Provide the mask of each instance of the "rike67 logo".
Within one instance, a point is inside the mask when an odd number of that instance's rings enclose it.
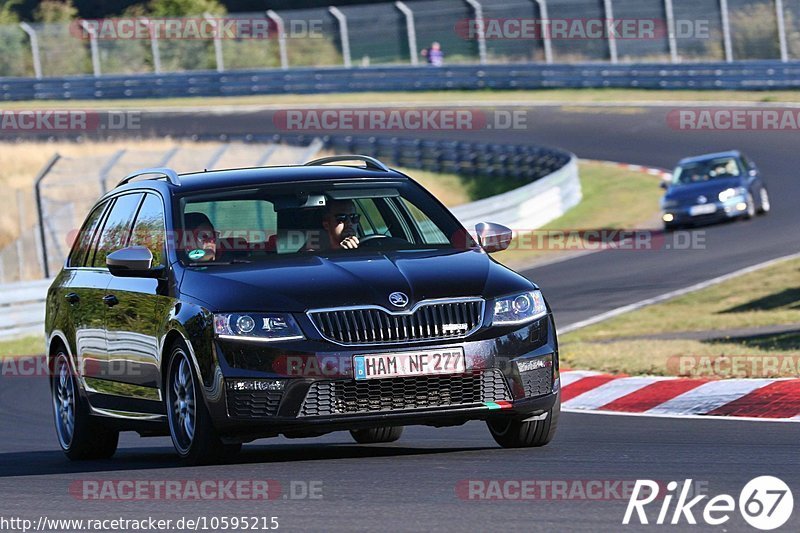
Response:
[[[675,525],[684,523],[694,525],[698,524],[698,517],[707,525],[719,526],[728,522],[737,510],[749,525],[760,530],[773,530],[782,526],[788,521],[792,514],[794,502],[791,490],[781,479],[771,476],[760,476],[749,481],[740,492],[737,502],[732,495],[722,494],[709,498],[706,494],[694,496],[692,492],[692,480],[687,478],[682,485],[675,481],[669,482],[666,486],[666,494],[661,494],[659,490],[660,484],[651,480],[637,480],[627,506],[622,523],[626,525],[630,524],[632,519],[643,525],[649,524],[654,511],[659,510],[655,523],[659,525],[668,524]],[[659,499],[659,503],[647,509],[652,513],[649,519],[645,508]]]

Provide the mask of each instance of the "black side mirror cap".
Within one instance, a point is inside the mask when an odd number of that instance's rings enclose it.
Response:
[[[158,266],[154,268],[152,265],[153,257],[151,252],[148,248],[141,246],[132,246],[111,252],[106,258],[106,264],[111,274],[120,277],[140,277],[153,278],[160,277],[164,270],[164,266]]]

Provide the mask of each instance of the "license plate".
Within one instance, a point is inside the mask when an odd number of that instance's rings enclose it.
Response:
[[[360,380],[427,375],[450,374],[466,373],[466,366],[463,347],[401,353],[354,355],[354,379]]]
[[[713,213],[717,210],[717,206],[714,204],[703,204],[701,205],[696,205],[691,207],[689,211],[691,216],[695,216],[709,214]]]

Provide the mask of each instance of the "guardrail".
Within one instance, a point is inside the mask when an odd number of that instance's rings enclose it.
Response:
[[[5,339],[34,334],[43,334],[45,311],[45,302],[47,290],[52,281],[51,279],[29,282],[20,282],[3,285],[0,294],[0,338]]]
[[[742,62],[627,64],[582,63],[574,64],[451,65],[437,68],[404,66],[357,68],[311,68],[247,70],[228,72],[196,71],[182,73],[92,77],[82,76],[37,79],[33,78],[0,78],[0,101],[43,100],[112,99],[255,95],[298,93],[319,93],[385,91],[462,90],[487,89],[508,90],[562,88],[619,88],[764,90],[800,88],[800,61],[740,61]]]
[[[520,181],[523,185],[511,191],[454,208],[453,212],[469,230],[479,221],[497,222],[515,229],[533,229],[559,216],[581,200],[581,192],[576,158],[572,154],[548,148],[524,145],[494,145],[449,141],[344,136],[313,139],[310,145],[316,150],[322,147],[379,157],[394,165],[479,176],[502,176]],[[46,292],[52,280],[6,284],[0,294],[0,339],[6,339],[43,332]],[[308,139],[299,136],[269,139],[292,143],[307,143]]]
[[[538,228],[562,215],[581,201],[582,193],[579,176],[577,159],[574,155],[565,166],[545,177],[517,189],[451,209],[453,213],[467,229],[473,228],[477,223],[488,221],[504,225],[515,230],[532,229]]]

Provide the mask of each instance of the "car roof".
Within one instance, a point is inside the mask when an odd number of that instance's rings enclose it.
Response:
[[[711,153],[695,156],[685,158],[680,160],[678,164],[680,166],[691,163],[700,162],[723,157],[735,157],[737,158],[741,156],[741,152],[738,150],[730,150],[721,152]]]
[[[395,170],[384,171],[343,165],[316,165],[310,166],[299,165],[293,166],[258,167],[194,172],[179,174],[180,185],[174,185],[162,179],[143,179],[132,181],[109,192],[107,196],[123,191],[148,189],[159,191],[165,195],[188,192],[200,192],[213,189],[281,183],[327,181],[333,180],[374,182],[401,181],[409,180],[407,176]]]

